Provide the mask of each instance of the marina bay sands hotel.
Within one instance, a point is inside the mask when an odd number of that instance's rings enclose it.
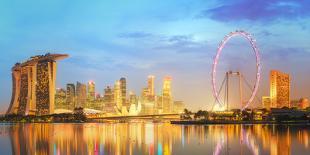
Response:
[[[12,78],[13,82],[12,97],[10,105],[7,111],[7,114],[32,115],[46,115],[54,113],[55,85],[56,79],[56,61],[69,57],[65,54],[51,54],[47,53],[49,54],[34,56],[26,61],[21,63],[16,63],[12,68]]]

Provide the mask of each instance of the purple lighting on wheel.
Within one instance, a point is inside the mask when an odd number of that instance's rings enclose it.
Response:
[[[224,38],[219,45],[217,51],[215,58],[214,58],[211,76],[212,76],[212,88],[213,96],[214,96],[217,103],[222,107],[225,104],[220,100],[218,91],[216,88],[216,70],[220,55],[222,51],[222,50],[226,44],[232,37],[237,36],[241,36],[247,39],[250,43],[253,50],[255,54],[256,60],[256,81],[254,86],[254,90],[253,90],[250,98],[246,103],[244,107],[242,107],[242,110],[246,109],[252,102],[253,101],[258,90],[259,85],[261,76],[261,63],[259,51],[256,45],[256,43],[255,41],[250,34],[244,31],[236,30],[238,31],[231,32],[227,35]]]

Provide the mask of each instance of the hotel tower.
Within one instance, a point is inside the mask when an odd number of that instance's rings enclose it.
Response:
[[[60,60],[68,57],[68,55],[62,54],[49,54],[43,55],[34,56],[24,62],[15,64],[12,69],[12,78],[13,82],[12,97],[10,105],[7,111],[7,114],[34,115],[43,115],[52,114],[54,111],[55,87],[56,77],[56,60]]]

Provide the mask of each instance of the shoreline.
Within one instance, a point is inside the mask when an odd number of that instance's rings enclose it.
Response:
[[[171,124],[180,125],[215,125],[236,124],[272,124],[277,124],[281,125],[281,124],[285,125],[292,124],[297,124],[310,125],[310,121],[306,120],[296,121],[216,121],[198,120],[181,120],[179,121],[170,121]]]

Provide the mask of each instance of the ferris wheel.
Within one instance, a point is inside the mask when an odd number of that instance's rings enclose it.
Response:
[[[219,45],[217,51],[216,55],[213,62],[211,77],[212,79],[212,92],[216,102],[220,107],[223,107],[224,105],[223,101],[220,98],[219,91],[217,90],[216,79],[216,71],[218,62],[223,49],[228,41],[232,38],[236,36],[240,36],[246,39],[250,44],[255,55],[256,59],[256,79],[253,90],[252,91],[249,100],[245,102],[245,104],[240,108],[243,110],[245,109],[251,104],[255,97],[258,90],[259,85],[261,77],[261,62],[260,57],[259,50],[257,47],[256,42],[249,33],[246,32],[241,30],[236,30],[238,31],[231,32],[227,35],[224,38]]]

